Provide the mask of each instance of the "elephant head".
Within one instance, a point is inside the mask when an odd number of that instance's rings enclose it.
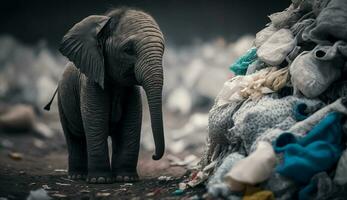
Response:
[[[61,43],[60,52],[72,61],[76,67],[90,79],[94,80],[102,88],[118,85],[128,86],[137,84],[142,86],[146,93],[148,101],[151,118],[151,122],[154,140],[156,149],[152,159],[157,160],[163,156],[165,147],[162,114],[162,98],[163,76],[162,60],[164,49],[164,40],[163,35],[158,25],[152,17],[144,12],[132,9],[121,8],[112,10],[104,15],[94,15],[87,17],[72,27],[64,37]]]

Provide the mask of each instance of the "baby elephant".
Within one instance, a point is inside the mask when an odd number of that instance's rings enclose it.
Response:
[[[61,122],[66,139],[68,149],[69,177],[76,179],[87,177],[87,183],[110,183],[114,181],[124,181],[129,182],[138,180],[138,175],[136,170],[139,151],[142,114],[142,108],[139,85],[143,87],[147,96],[155,145],[155,153],[152,158],[156,161],[163,156],[165,147],[162,114],[162,97],[163,77],[162,60],[164,49],[164,42],[163,35],[158,25],[151,16],[141,11],[125,8],[112,10],[104,15],[91,15],[73,26],[64,36],[59,51],[71,61],[67,66],[59,83],[58,90],[58,104]],[[110,166],[107,137],[112,137],[112,158]]]

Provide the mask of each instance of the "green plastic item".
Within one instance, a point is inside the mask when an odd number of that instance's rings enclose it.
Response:
[[[184,192],[184,190],[178,189],[176,190],[171,194],[176,195],[178,196],[183,194]]]
[[[248,66],[252,63],[257,59],[257,55],[256,53],[257,49],[254,47],[252,48],[245,53],[247,54],[245,54],[239,58],[230,66],[230,70],[236,75],[245,75],[247,71]]]

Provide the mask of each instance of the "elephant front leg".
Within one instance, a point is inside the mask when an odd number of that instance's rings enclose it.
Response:
[[[139,180],[138,174],[136,169],[138,160],[140,141],[140,137],[142,118],[142,108],[140,91],[138,87],[133,87],[135,88],[130,88],[125,97],[124,102],[125,102],[121,120],[118,124],[117,128],[117,132],[114,132],[111,134],[112,138],[113,149],[112,160],[112,169],[113,175],[118,182],[131,182]]]
[[[90,81],[86,81],[82,83],[81,94],[81,111],[86,138],[87,143],[88,165],[88,171],[87,182],[92,183],[112,183],[112,176],[109,159],[107,137],[108,139],[109,127],[109,117],[110,103],[109,96],[106,91],[99,87],[96,83]]]
[[[68,150],[68,177],[71,179],[85,179],[87,174],[87,157],[86,140],[84,136],[84,133],[78,132],[78,133],[71,131],[71,124],[69,127],[69,124],[65,114],[62,107],[60,98],[58,98],[58,102],[59,114],[63,130],[67,144]]]

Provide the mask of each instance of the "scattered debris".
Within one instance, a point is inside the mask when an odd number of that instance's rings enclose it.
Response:
[[[60,179],[71,182],[75,182],[75,181],[67,178],[61,177],[60,178]]]
[[[57,193],[56,194],[52,194],[51,196],[61,198],[66,198],[67,196],[68,195]]]
[[[179,188],[180,190],[184,190],[187,189],[187,184],[185,183],[179,183]]]
[[[156,188],[154,191],[146,194],[147,197],[152,197],[158,195],[160,193],[162,189],[160,188]]]
[[[114,191],[127,191],[127,189],[125,188],[120,188],[116,190]]]
[[[131,183],[126,183],[124,184],[119,186],[122,187],[128,187],[134,185]]]
[[[42,188],[46,190],[50,190],[52,188],[50,187],[49,186],[45,184],[46,185],[42,185]]]
[[[17,160],[22,160],[23,158],[23,154],[16,152],[11,152],[7,155],[12,159],[15,160],[19,161]]]
[[[178,196],[183,194],[184,192],[184,190],[178,189],[176,190],[171,194],[176,195]]]
[[[27,196],[27,200],[51,200],[52,198],[48,196],[48,194],[46,190],[41,188],[42,189],[33,190],[35,191],[30,191],[30,193],[28,197]]]
[[[56,185],[65,186],[71,186],[71,184],[63,183],[56,182]]]
[[[90,193],[90,190],[83,189],[79,191],[81,192],[79,193]]]
[[[111,193],[105,192],[98,192],[97,194],[96,192],[96,197],[106,197],[111,195]]]
[[[168,181],[173,180],[173,177],[169,176],[162,176],[158,177],[158,180],[161,181]]]

